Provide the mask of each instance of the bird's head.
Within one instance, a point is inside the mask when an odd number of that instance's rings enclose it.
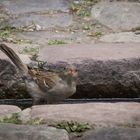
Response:
[[[77,78],[78,74],[78,72],[76,66],[72,65],[68,65],[67,67],[66,65],[65,71],[65,75],[67,75]]]

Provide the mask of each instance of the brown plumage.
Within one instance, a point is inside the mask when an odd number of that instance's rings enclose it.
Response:
[[[33,104],[39,104],[42,100],[48,103],[54,103],[61,100],[65,99],[74,94],[76,91],[77,72],[76,67],[72,65],[69,65],[67,66],[65,71],[60,73],[52,72],[46,70],[38,69],[32,68],[34,69],[27,69],[29,68],[25,65],[14,51],[6,45],[4,44],[0,44],[0,50],[6,54],[17,67],[23,78],[25,82],[27,89],[29,93],[33,99]]]

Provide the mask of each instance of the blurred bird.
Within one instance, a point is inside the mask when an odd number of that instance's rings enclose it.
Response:
[[[65,99],[73,95],[76,91],[76,86],[78,74],[76,67],[73,65],[68,65],[63,72],[53,72],[37,68],[28,68],[28,66],[24,64],[16,53],[10,48],[6,45],[4,44],[0,44],[0,50],[6,54],[16,66],[18,69],[20,74],[21,74],[26,86],[27,90],[32,98],[33,98],[33,105],[39,104],[43,102],[42,101],[48,104],[54,103],[58,103],[57,102]]]

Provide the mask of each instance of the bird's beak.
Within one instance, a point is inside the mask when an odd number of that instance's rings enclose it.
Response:
[[[68,72],[70,75],[74,75],[75,73],[75,71],[70,69]]]

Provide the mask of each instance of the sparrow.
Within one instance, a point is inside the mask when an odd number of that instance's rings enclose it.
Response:
[[[14,50],[4,44],[0,44],[0,50],[7,55],[10,59],[15,65],[17,67],[20,74],[25,83],[26,88],[33,100],[33,105],[41,104],[41,102],[44,102],[48,104],[56,103],[65,99],[71,96],[76,92],[76,88],[77,82],[78,72],[76,66],[72,65],[68,65],[66,66],[64,71],[60,72],[54,72],[43,69],[35,68],[30,68],[25,64],[23,63],[19,57],[14,51]]]

